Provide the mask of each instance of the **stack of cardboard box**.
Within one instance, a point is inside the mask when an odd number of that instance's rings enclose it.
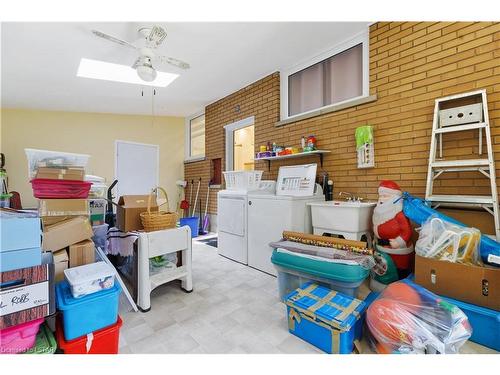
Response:
[[[90,208],[88,199],[76,199],[63,198],[59,199],[39,199],[38,209],[42,224],[42,250],[53,252],[55,267],[55,281],[61,281],[64,277],[64,270],[68,268],[95,262],[95,249],[91,238],[93,234],[90,219]],[[85,171],[83,167],[42,167],[37,170],[36,178],[59,180],[71,180],[84,181]]]

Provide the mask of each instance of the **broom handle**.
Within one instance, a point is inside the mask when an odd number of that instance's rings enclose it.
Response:
[[[192,215],[190,216],[194,216],[195,212],[195,210],[197,203],[199,192],[201,181],[201,177],[198,182],[198,184],[196,194],[195,200],[192,212]]]
[[[192,194],[193,190],[194,180],[191,180],[190,196],[189,201],[189,205],[191,205],[192,201]],[[189,215],[189,210],[188,213]]]
[[[205,212],[204,216],[206,216],[208,212],[208,205],[209,197],[210,189],[210,185],[208,185],[207,188],[207,192],[206,203]]]

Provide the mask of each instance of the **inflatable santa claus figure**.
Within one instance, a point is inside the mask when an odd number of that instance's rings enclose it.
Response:
[[[385,180],[380,183],[378,190],[379,199],[374,211],[372,219],[373,223],[373,229],[376,239],[376,251],[375,256],[379,264],[374,268],[375,277],[371,279],[381,284],[374,289],[380,290],[386,285],[392,282],[405,277],[410,273],[412,267],[413,257],[413,246],[410,240],[412,235],[412,229],[409,219],[403,214],[403,208],[402,191],[398,184],[393,181]]]

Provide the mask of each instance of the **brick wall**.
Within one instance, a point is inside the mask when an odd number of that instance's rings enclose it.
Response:
[[[375,199],[378,182],[383,179],[394,179],[405,190],[422,197],[425,189],[434,102],[436,98],[483,88],[487,90],[490,121],[498,168],[500,165],[500,23],[394,22],[382,22],[370,26],[370,94],[377,94],[377,101],[289,124],[282,127],[274,127],[279,118],[279,74],[275,73],[206,107],[206,141],[207,159],[222,157],[224,166],[224,125],[255,114],[255,148],[270,141],[289,146],[298,146],[303,135],[314,134],[318,140],[318,147],[332,152],[324,158],[324,168],[334,181],[336,193],[340,190],[349,191],[370,199]],[[458,194],[489,194],[488,180],[473,172],[447,174],[435,184],[437,193]],[[374,126],[376,168],[357,170],[354,134],[355,128],[366,123]],[[477,132],[447,135],[444,144],[445,156],[472,158],[477,151]],[[186,180],[199,175],[208,181],[210,160],[185,165]],[[256,169],[266,170],[263,178],[276,178],[278,167],[291,161],[274,162],[269,173],[265,162],[256,162]],[[210,212],[216,212],[216,193],[211,194]],[[311,158],[297,159],[292,163],[314,162],[318,159]],[[238,104],[240,111],[234,110]]]

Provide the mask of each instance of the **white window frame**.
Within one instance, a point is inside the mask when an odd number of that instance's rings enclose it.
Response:
[[[224,126],[225,132],[225,171],[232,171],[234,168],[234,131],[245,128],[249,126],[255,125],[255,116],[251,116]]]
[[[358,101],[369,96],[369,29],[366,30],[343,42],[338,44],[334,47],[314,57],[308,59],[290,68],[280,70],[280,111],[281,121],[306,115],[314,112],[349,103]],[[362,43],[362,72],[363,78],[362,95],[339,102],[334,103],[307,111],[295,115],[289,116],[288,84],[290,76],[313,65],[358,45]]]
[[[184,161],[189,162],[204,160],[206,153],[206,143],[205,146],[205,154],[203,155],[191,156],[191,121],[194,119],[203,115],[206,115],[204,111],[200,112],[185,118],[185,156]],[[206,122],[205,123],[205,138],[206,136]],[[206,120],[206,116],[205,119]]]

